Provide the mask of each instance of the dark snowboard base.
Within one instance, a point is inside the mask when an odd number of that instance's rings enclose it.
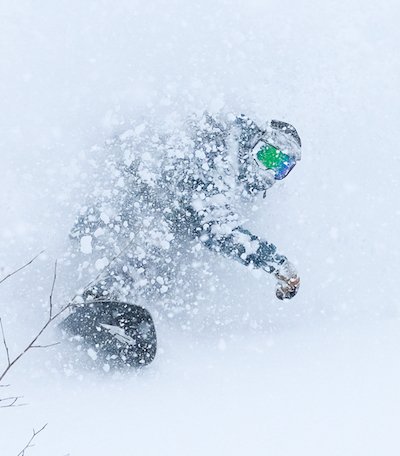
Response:
[[[86,303],[73,309],[71,314],[60,324],[61,329],[69,336],[70,340],[85,344],[87,348],[92,350],[96,357],[107,363],[112,367],[140,367],[150,364],[156,356],[157,342],[155,327],[153,320],[149,312],[141,306],[115,301],[104,301],[106,302]]]

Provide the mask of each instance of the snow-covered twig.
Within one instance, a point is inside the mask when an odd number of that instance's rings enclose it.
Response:
[[[17,456],[25,456],[25,451],[33,446],[33,441],[39,433],[43,431],[46,428],[47,424],[47,422],[44,426],[37,431],[36,432],[34,428],[33,431],[32,435],[30,439],[23,449],[19,452]]]

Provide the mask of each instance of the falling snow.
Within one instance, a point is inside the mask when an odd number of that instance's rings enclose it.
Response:
[[[398,454],[400,325],[397,286],[399,215],[398,206],[400,162],[397,153],[396,121],[400,117],[398,1],[312,2],[308,1],[194,2],[69,1],[39,2],[25,0],[0,4],[0,169],[0,280],[45,248],[34,264],[0,284],[0,313],[12,356],[18,354],[47,318],[54,263],[58,259],[53,305],[58,309],[99,275],[122,299],[135,299],[151,311],[158,330],[158,353],[154,362],[141,370],[114,370],[113,359],[102,361],[98,347],[88,349],[77,336],[71,344],[54,325],[39,339],[41,344],[63,343],[29,352],[10,372],[6,394],[23,396],[27,406],[0,410],[0,455],[18,454],[35,429],[49,423],[26,454],[108,456],[112,454],[187,455],[246,454],[284,456]],[[270,118],[293,123],[302,138],[302,159],[288,177],[268,188],[264,200],[262,182],[250,179],[258,195],[243,195],[243,188],[236,187],[238,142],[231,126],[241,114],[262,129]],[[302,280],[298,296],[283,303],[275,298],[275,277],[247,260],[261,244],[235,229],[240,225],[272,245],[292,262]],[[183,207],[202,219],[202,231],[195,234],[171,230],[171,221]],[[207,245],[210,236],[218,241],[229,236],[244,247],[237,261]],[[223,128],[212,131],[205,112]],[[8,360],[0,347],[0,369]],[[201,184],[194,186],[193,168]],[[193,181],[185,187],[184,177]]]

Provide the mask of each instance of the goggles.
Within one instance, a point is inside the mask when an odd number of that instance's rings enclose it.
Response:
[[[260,168],[264,170],[270,170],[274,172],[274,176],[276,180],[282,180],[289,174],[296,164],[296,158],[286,154],[269,143],[260,140],[253,149],[253,153],[255,160]]]

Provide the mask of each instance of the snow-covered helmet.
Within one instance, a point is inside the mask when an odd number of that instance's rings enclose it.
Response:
[[[264,132],[259,138],[252,149],[253,157],[260,168],[264,170],[273,171],[275,180],[280,180],[286,177],[296,164],[301,158],[301,140],[295,128],[291,125],[282,121],[273,120],[268,122]]]

